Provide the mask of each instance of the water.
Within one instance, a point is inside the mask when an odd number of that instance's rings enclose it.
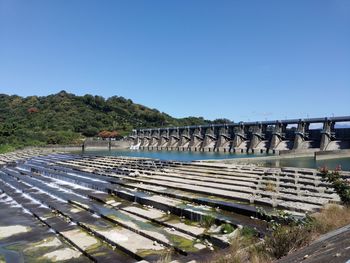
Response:
[[[19,252],[14,250],[6,249],[6,246],[10,244],[1,244],[0,247],[0,255],[3,255],[4,259],[5,257],[6,262],[16,262],[20,263],[24,262],[24,260],[23,255]]]
[[[262,157],[270,156],[265,154],[241,154],[229,153],[207,152],[199,152],[177,151],[151,151],[133,150],[111,151],[102,150],[98,151],[86,151],[85,154],[92,155],[115,156],[120,156],[141,157],[158,159],[163,160],[168,160],[188,162],[197,160],[220,159],[230,159],[243,158]],[[318,168],[326,166],[330,169],[335,169],[339,165],[345,170],[350,171],[350,158],[342,158],[326,160],[315,161],[313,157],[302,157],[300,158],[296,158],[276,160],[257,160],[260,165],[271,167],[291,167]],[[250,164],[256,161],[249,160]]]
[[[301,158],[284,159],[278,160],[269,160],[261,161],[264,166],[271,167],[298,167],[311,168],[315,168],[317,169],[325,166],[329,169],[334,169],[339,166],[340,166],[342,170],[346,171],[350,171],[350,158],[341,158],[325,160],[321,160],[317,161],[312,157],[303,157]]]
[[[123,156],[138,157],[151,158],[163,160],[168,160],[177,161],[188,162],[196,160],[221,159],[241,158],[261,156],[268,156],[265,154],[239,154],[229,153],[207,152],[200,152],[178,151],[153,151],[131,150],[127,150],[111,151],[101,150],[99,151],[87,151],[84,153],[89,155],[118,156]]]

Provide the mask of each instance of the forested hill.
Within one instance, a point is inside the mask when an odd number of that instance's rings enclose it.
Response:
[[[85,137],[89,137],[97,135],[101,130],[116,131],[121,135],[127,135],[133,128],[148,127],[179,126],[211,123],[203,118],[190,117],[181,119],[177,119],[170,116],[155,109],[151,109],[139,104],[135,104],[132,100],[116,96],[106,99],[100,96],[94,96],[90,95],[78,96],[62,91],[56,94],[47,96],[34,96],[24,97],[0,94],[0,145],[11,145],[16,147],[20,146],[52,144],[65,144],[77,142]]]

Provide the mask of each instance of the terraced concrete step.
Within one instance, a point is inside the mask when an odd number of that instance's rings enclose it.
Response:
[[[147,182],[147,186],[153,185],[161,187],[170,187],[184,191],[192,192],[197,193],[204,194],[208,192],[214,193],[215,196],[222,198],[226,198],[248,202],[253,202],[257,204],[268,205],[285,209],[300,211],[307,211],[318,210],[321,205],[328,202],[328,199],[318,197],[316,198],[311,195],[304,197],[296,195],[291,194],[287,192],[283,193],[283,192],[275,194],[276,193],[266,193],[263,191],[252,191],[254,195],[253,196],[236,191],[235,192],[212,188],[209,189],[204,187],[196,186],[191,186],[186,184],[172,183],[167,182],[167,184],[154,180],[149,179],[144,181],[141,179],[133,178],[132,180],[140,180],[143,184]],[[136,185],[127,183],[120,182],[119,184],[129,187],[135,187]],[[140,189],[147,190],[142,186],[137,185]],[[152,192],[157,187],[152,187]],[[79,166],[75,165],[76,170]],[[80,167],[80,169],[86,169],[81,167]]]
[[[125,183],[121,181],[119,184],[127,187],[141,189],[145,191],[166,195],[182,199],[201,203],[206,202],[205,204],[213,205],[211,204],[215,203],[217,207],[218,206],[229,210],[231,209],[224,205],[223,206],[223,202],[217,202],[216,200],[212,200],[211,199],[209,203],[208,200],[202,201],[206,199],[194,199],[192,193],[189,198],[185,191],[179,194],[180,191],[176,191],[168,190],[164,186],[164,184],[158,185],[159,186],[140,183],[141,184],[135,184]],[[310,204],[304,204],[288,201],[290,199],[287,195],[286,200],[280,200],[278,204],[274,201],[265,197],[257,198],[254,199],[255,203],[262,205],[267,205],[272,206],[275,202],[275,206],[284,209],[290,209],[298,211],[311,211],[319,208],[319,206]],[[191,191],[198,194],[198,191]],[[107,174],[99,173],[105,176]],[[202,193],[207,193],[206,191],[202,191]],[[247,201],[247,199],[243,199],[243,201]],[[179,188],[174,188],[177,189]]]
[[[177,251],[184,254],[187,254],[185,250],[180,246],[192,240],[192,238],[183,233],[179,233],[178,231],[165,230],[160,226],[156,226],[147,220],[125,212],[117,211],[110,207],[100,205],[94,201],[90,201],[70,193],[64,193],[64,195],[60,194],[56,189],[51,180],[44,180],[46,184],[39,185],[32,180],[32,181],[28,178],[17,175],[18,178],[32,184],[32,186],[43,187],[52,194],[56,195],[60,198],[66,198],[65,200],[77,205],[108,220],[145,237],[167,246],[172,247]],[[60,206],[59,210],[69,214],[67,210]],[[35,175],[37,180],[44,179]],[[188,248],[187,244],[186,248]]]
[[[181,188],[173,187],[169,188],[164,185],[155,185],[139,183],[137,184],[130,183],[122,185],[129,186],[130,188],[139,189],[163,195],[170,196],[196,203],[209,205],[215,207],[219,207],[229,211],[231,206],[229,202],[225,201],[219,201],[215,199],[218,197],[228,199],[244,201],[252,200],[252,203],[266,207],[267,206],[294,211],[305,212],[305,211],[309,212],[316,211],[320,209],[320,205],[308,204],[303,203],[305,202],[288,201],[288,199],[284,200],[278,200],[277,198],[274,200],[268,197],[256,197],[245,195],[250,197],[248,198],[242,198],[242,193],[238,198],[235,194],[237,193],[228,192],[230,196],[226,196],[226,195],[219,192],[219,194],[213,193],[213,190],[210,192],[212,196],[215,196],[214,199],[206,198],[191,198],[189,194],[184,194],[179,191],[174,191],[174,189],[179,189]],[[240,213],[248,214],[249,209],[248,206],[241,205],[235,204],[230,211],[235,211],[239,205],[242,209]],[[194,193],[199,193],[206,194],[205,190],[198,191],[197,192],[195,186],[194,189],[190,191]],[[260,217],[254,207],[251,207],[251,214],[255,213],[256,217]]]
[[[68,222],[62,217],[59,216],[48,207],[43,205],[26,194],[24,195],[17,190],[16,185],[13,185],[14,181],[4,183],[2,175],[1,177],[0,188],[10,196],[25,209],[29,211],[34,216],[52,229],[91,260],[97,262],[111,262],[111,260],[115,260],[115,262],[135,262],[135,260],[121,253],[115,251],[100,241],[75,224]]]
[[[78,224],[92,232],[95,235],[114,246],[115,246],[138,259],[141,259],[146,252],[146,258],[153,259],[163,252],[164,248],[158,244],[125,228],[116,227],[112,224],[102,219],[98,220],[98,225],[96,225],[96,219],[89,213],[84,212],[84,210],[77,211],[76,207],[74,212],[60,203],[59,207],[54,199],[50,201],[51,196],[41,197],[35,192],[35,197],[46,203],[49,206]],[[102,223],[106,226],[102,229]],[[29,188],[33,190],[33,185]]]
[[[229,190],[233,192],[248,193],[252,193],[255,195],[260,195],[270,197],[276,195],[278,199],[294,201],[301,201],[312,204],[321,205],[325,204],[329,202],[330,196],[334,202],[338,201],[339,203],[340,199],[336,196],[332,196],[320,194],[315,197],[311,194],[303,195],[302,192],[297,193],[288,191],[284,191],[284,189],[278,184],[275,193],[266,193],[262,187],[255,186],[251,187],[240,187],[215,183],[200,182],[192,180],[182,179],[170,179],[164,176],[146,176],[142,175],[137,178],[127,177],[129,176],[123,176],[119,177],[116,175],[119,178],[123,178],[132,181],[147,183],[151,183],[155,180],[166,183],[167,182],[179,184],[180,183],[191,186],[202,186],[209,187],[213,189],[225,190]],[[298,197],[294,197],[295,194]],[[168,184],[169,186],[172,184]],[[263,191],[259,190],[262,189]]]
[[[295,187],[292,185],[283,183],[283,179],[279,180],[279,176],[272,176],[274,177],[267,176],[263,176],[262,181],[263,185],[265,180],[269,180],[278,181],[280,186],[284,187],[304,190],[304,192],[300,192],[296,191],[294,194],[298,196],[303,196],[303,195],[312,197],[313,195],[308,193],[309,190],[314,191],[315,188],[306,187],[307,185],[300,184],[296,184]],[[158,172],[154,171],[150,171],[146,173],[154,176],[145,176],[143,171],[133,170],[139,172],[139,176],[143,177],[152,178],[168,181],[175,182],[179,181],[183,182],[192,183],[199,185],[209,185],[205,179],[199,180],[203,182],[194,182],[190,180],[186,181],[182,178],[178,179],[173,179],[168,177],[175,177],[171,174],[167,174],[160,177]],[[319,186],[329,186],[329,184],[326,184],[320,181],[320,177],[314,180],[314,181],[300,180],[301,183],[304,181],[306,182],[304,183],[312,186],[316,185]],[[329,195],[323,193],[325,190],[332,194],[332,192],[330,192],[326,189],[318,188],[319,190],[319,194],[317,197],[331,198],[332,199],[337,196],[332,195],[328,196]],[[219,183],[215,183],[211,186],[221,189],[229,189],[234,187],[223,186]],[[237,183],[235,182],[240,180],[236,180],[235,176],[231,176],[230,180],[235,181],[231,184],[236,184],[244,186],[241,182]],[[282,187],[280,192],[285,193],[289,195],[293,193],[292,191],[285,191]],[[255,189],[257,188],[254,183],[253,185],[246,185],[246,187],[250,187]],[[321,203],[319,202],[306,199],[306,202],[315,203]],[[241,187],[241,192],[247,191],[251,191],[243,187]],[[284,200],[291,200],[288,195]],[[331,200],[335,202],[339,201],[339,197],[338,200]],[[77,167],[80,165],[73,164]],[[104,168],[107,165],[103,165]],[[123,177],[121,174],[121,178]],[[153,175],[156,174],[156,176]]]
[[[60,186],[75,192],[79,194],[90,198],[91,199],[96,200],[106,205],[109,205],[115,209],[128,212],[133,214],[139,216],[170,228],[173,228],[179,231],[194,236],[192,237],[200,238],[204,233],[206,229],[202,227],[198,224],[194,225],[194,221],[191,225],[183,223],[184,219],[174,215],[169,216],[166,212],[156,209],[150,206],[141,206],[137,204],[126,201],[114,196],[101,192],[94,192],[89,189],[85,189],[77,188],[60,180],[54,179],[56,184]],[[166,220],[170,216],[171,220]]]
[[[307,192],[311,191],[320,193],[317,196],[322,197],[334,199],[334,198],[339,200],[332,200],[336,202],[340,200],[334,196],[334,191],[327,188],[330,185],[320,181],[320,178],[317,178],[312,181],[308,180],[304,180],[286,179],[284,178],[280,179],[279,175],[269,176],[265,176],[257,178],[258,181],[249,184],[241,181],[237,176],[231,176],[230,181],[226,180],[226,184],[235,185],[239,185],[245,187],[250,187],[254,189],[259,189],[259,186],[254,186],[257,184],[265,184],[265,182],[270,180],[278,182],[279,186],[283,186],[279,192],[285,192],[289,194],[294,194],[300,196],[316,196]],[[166,175],[162,172],[162,173],[152,170],[153,171],[149,171],[130,169],[123,169],[122,171],[119,169],[113,169],[116,173],[121,175],[122,179],[124,175],[128,175],[128,172],[136,173],[137,172],[139,176],[151,178],[150,176],[145,176],[145,174],[150,175],[155,178],[161,178],[157,176],[166,176],[166,178],[161,180],[174,181],[184,181],[183,177],[187,177],[183,174],[175,175],[167,173]],[[187,181],[188,183],[201,184],[196,181],[208,182],[202,174],[202,179],[195,180],[196,182]],[[291,188],[298,190],[294,192],[290,191],[285,191],[282,188]],[[218,183],[216,187],[221,189],[230,188],[219,184]],[[173,179],[168,177],[176,177],[181,179]],[[79,167],[79,164],[71,164],[74,166]],[[210,183],[216,180],[209,180]],[[304,192],[298,191],[300,188]],[[284,181],[290,182],[285,184]],[[294,181],[294,184],[289,183]],[[103,167],[107,167],[104,164]],[[326,195],[330,193],[330,196]],[[241,189],[244,191],[244,188]],[[104,170],[100,169],[102,171]]]
[[[84,186],[94,189],[96,189],[107,192],[111,192],[124,199],[142,204],[151,205],[159,209],[171,212],[181,216],[185,216],[191,220],[199,220],[206,214],[205,211],[195,211],[191,209],[187,209],[179,208],[179,205],[181,205],[182,201],[174,201],[169,199],[165,199],[161,196],[148,196],[150,194],[142,193],[117,186],[110,185],[107,187],[105,183],[100,188],[96,188],[97,183],[91,184],[91,181],[86,176],[102,178],[95,174],[88,174],[83,172],[83,174],[76,177],[71,173],[67,174],[59,173],[53,171],[43,167],[33,166],[37,169],[44,171],[48,176],[52,176],[64,180],[68,179],[71,182],[79,182],[82,180]],[[227,203],[214,200],[207,200],[203,198],[199,199],[194,199],[191,194],[191,197],[189,197],[174,195],[173,197],[195,202],[199,202],[199,204],[210,204],[215,207],[229,207],[233,211],[238,210],[240,213],[257,216],[258,213],[254,207],[231,203]],[[228,222],[235,225],[243,223],[232,218],[222,217],[216,219],[222,223]],[[252,223],[248,223],[248,224],[255,225]],[[146,190],[150,192],[150,189]]]
[[[42,261],[49,261],[55,255],[61,256],[64,252],[71,262],[78,263],[85,263],[90,260],[63,238],[59,236],[51,229],[18,203],[8,195],[0,190],[0,225],[2,230],[6,229],[5,236],[3,231],[1,241],[3,250],[8,248],[3,244],[11,244],[11,253],[2,253],[2,259],[8,262],[31,262],[38,259]],[[12,235],[12,231],[16,231],[18,233]]]

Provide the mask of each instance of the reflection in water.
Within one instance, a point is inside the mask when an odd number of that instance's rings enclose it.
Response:
[[[239,154],[229,153],[207,152],[191,152],[183,151],[185,152],[173,151],[152,151],[130,150],[126,150],[124,151],[86,151],[85,154],[92,155],[100,155],[123,156],[138,157],[153,158],[163,160],[167,160],[182,161],[187,162],[197,160],[217,159],[221,159],[244,158],[251,157],[268,156],[264,154]],[[302,157],[300,158],[296,158],[276,160],[257,160],[260,165],[271,167],[294,167],[315,168],[319,168],[326,165],[329,169],[335,169],[339,164],[343,170],[350,170],[350,158],[344,158],[325,160],[315,161],[313,157]],[[255,161],[248,161],[253,163]]]

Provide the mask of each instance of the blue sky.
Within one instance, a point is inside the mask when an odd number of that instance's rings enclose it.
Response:
[[[349,115],[350,81],[350,0],[233,1],[181,0],[177,1],[151,0],[130,1],[124,0],[97,1],[79,0],[0,0],[0,93],[27,95],[45,95],[64,90],[80,95],[88,93],[109,97],[114,95],[123,96],[134,101],[170,114],[175,117],[200,116],[211,119],[223,117],[238,121],[327,116],[336,115]]]

